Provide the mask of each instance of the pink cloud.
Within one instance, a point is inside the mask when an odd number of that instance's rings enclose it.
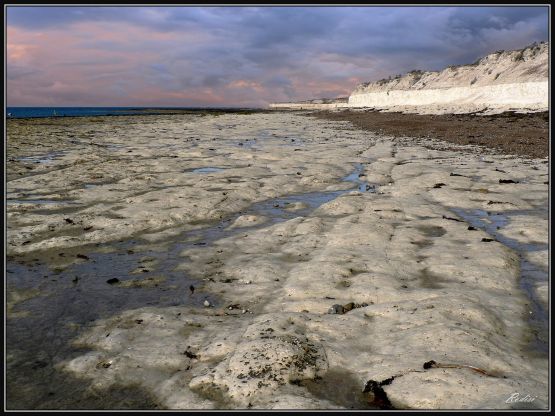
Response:
[[[7,31],[8,51],[8,71],[7,96],[9,105],[95,105],[118,106],[132,105],[217,106],[264,106],[270,101],[288,99],[280,87],[271,88],[265,85],[264,79],[232,79],[218,87],[205,87],[199,85],[179,83],[180,76],[202,76],[206,68],[187,60],[187,51],[197,52],[214,44],[214,35],[208,32],[183,30],[162,32],[121,22],[78,22],[64,28],[51,28],[34,31],[8,25]],[[352,86],[349,82],[333,83],[315,80],[307,81],[307,74],[282,70],[283,76],[291,80],[297,98],[311,97],[315,91],[325,91],[345,95]],[[164,78],[160,65],[174,64]],[[185,55],[180,56],[179,52],[184,50]]]
[[[109,93],[119,83],[136,84],[130,88],[140,90],[144,79],[133,69],[151,62],[158,62],[160,58],[156,51],[130,47],[139,39],[138,29],[124,25],[98,25],[80,23],[73,26],[71,31],[54,29],[37,33],[8,26],[8,74],[7,93],[9,105],[80,105],[75,101],[81,92],[84,101],[82,105],[92,104],[89,100],[93,97],[107,100],[96,105],[111,105],[113,101],[122,102],[120,98]],[[24,78],[10,79],[10,69],[15,67],[32,73]],[[114,49],[101,46],[104,41],[113,41]],[[170,34],[165,33],[150,38],[166,39],[170,38]],[[92,43],[87,47],[82,45],[85,40]],[[71,102],[63,101],[71,98]]]

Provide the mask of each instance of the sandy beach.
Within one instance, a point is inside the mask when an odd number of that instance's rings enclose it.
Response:
[[[432,130],[419,127],[414,118],[431,116],[376,113],[372,116],[313,115],[300,112],[250,112],[209,114],[195,113],[100,117],[69,117],[7,120],[7,409],[392,409],[543,409],[548,407],[548,198],[547,122],[543,115],[489,116],[474,122],[461,115],[444,116]],[[465,126],[475,138],[457,139]],[[515,393],[532,401],[510,400]],[[493,134],[488,151],[481,147]]]

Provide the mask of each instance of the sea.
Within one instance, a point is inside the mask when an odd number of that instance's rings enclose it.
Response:
[[[248,108],[226,108],[222,107],[214,108],[184,107],[6,107],[6,114],[7,118],[29,118],[52,117],[69,117],[104,116],[133,115],[145,115],[166,114],[179,113],[191,111],[234,111],[255,110]]]

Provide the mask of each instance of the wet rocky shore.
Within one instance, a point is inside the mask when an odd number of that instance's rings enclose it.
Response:
[[[416,126],[413,134],[348,118],[281,112],[210,113],[7,120],[7,365],[7,409],[182,409],[218,408],[327,409],[456,409],[547,408],[548,399],[548,159],[539,145],[535,151],[482,152],[478,142],[438,142]],[[506,402],[515,392],[536,397],[529,403]],[[518,123],[541,124],[541,115],[532,115]]]

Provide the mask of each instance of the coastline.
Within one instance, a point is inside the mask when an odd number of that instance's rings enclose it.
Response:
[[[310,114],[316,118],[337,121],[348,121],[358,128],[395,137],[405,137],[416,138],[427,137],[458,145],[470,145],[481,146],[499,154],[521,156],[535,158],[544,158],[549,156],[549,112],[525,113],[506,112],[498,114],[485,115],[473,114],[439,114],[433,115],[372,111],[354,111],[344,110],[333,112],[323,111]]]
[[[7,107],[8,120],[54,119],[79,117],[79,118],[102,117],[140,116],[151,115],[184,115],[188,114],[205,115],[214,115],[235,113],[238,114],[244,114],[268,112],[269,110],[261,108],[243,108],[239,107],[233,108],[169,108],[143,107]]]
[[[533,408],[547,407],[548,363],[545,352],[547,293],[547,154],[532,151],[545,122],[543,115],[495,116],[492,125],[472,124],[471,116],[429,116],[434,128],[451,123],[455,146],[450,148],[424,136],[433,136],[427,121],[409,131],[395,113],[319,113],[306,115],[288,112],[250,114],[174,115],[8,121],[8,346],[8,404],[15,409],[39,403],[45,408],[70,408],[102,394],[94,406],[109,404],[111,390],[146,392],[150,403],[129,402],[129,407],[188,408],[382,408],[369,381],[382,385],[392,408],[515,408],[505,401],[514,391],[537,394]],[[493,132],[509,119],[512,143],[530,116],[534,125],[528,143],[502,147],[496,154],[466,154],[462,126]],[[49,397],[51,377],[75,379],[74,385]],[[429,361],[478,367],[487,375],[464,368],[422,368]],[[402,114],[408,125],[418,116]],[[411,133],[419,138],[395,140]]]

